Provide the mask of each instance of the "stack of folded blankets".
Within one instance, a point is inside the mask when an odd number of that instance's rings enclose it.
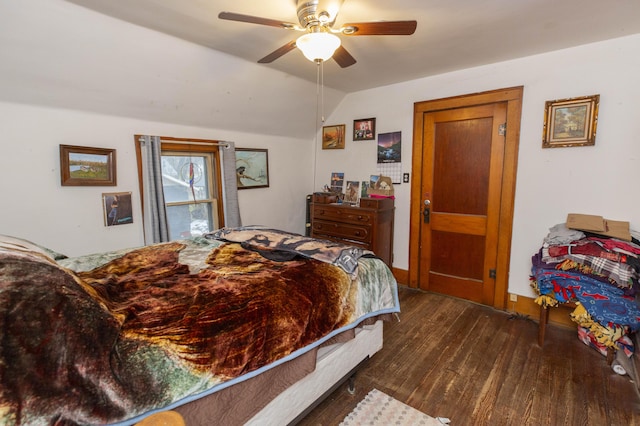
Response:
[[[628,236],[623,239],[577,229],[569,228],[569,218],[567,223],[554,226],[544,240],[543,246],[532,258],[531,285],[539,295],[535,302],[546,307],[556,306],[561,303],[574,302],[577,307],[571,314],[571,318],[579,325],[578,333],[581,340],[605,354],[608,348],[622,349],[629,357],[633,351],[633,344],[629,336],[640,328],[640,308],[636,297],[640,272],[640,234],[628,230]]]

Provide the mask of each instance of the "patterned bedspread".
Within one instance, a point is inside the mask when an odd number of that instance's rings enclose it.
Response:
[[[331,241],[316,239],[278,230],[257,226],[246,226],[237,228],[223,228],[212,233],[206,234],[204,238],[209,238],[240,243],[243,247],[260,252],[263,256],[276,260],[284,260],[299,256],[315,259],[336,265],[351,274],[356,274],[358,266],[358,260],[363,256],[374,257],[375,255],[372,251],[353,246]]]
[[[290,359],[370,317],[399,311],[396,283],[389,269],[379,259],[359,257],[355,276],[329,262],[292,254],[286,262],[263,257],[259,250],[243,248],[240,244],[214,239],[185,240],[110,253],[56,261],[37,246],[0,238],[0,325],[2,344],[0,351],[0,424],[49,424],[66,425],[115,423],[130,424],[157,408],[177,406],[198,396],[205,395]]]

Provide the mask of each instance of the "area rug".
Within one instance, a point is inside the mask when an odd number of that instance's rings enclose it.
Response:
[[[340,425],[343,426],[376,425],[385,426],[391,425],[408,426],[417,425],[440,426],[449,424],[449,419],[445,418],[434,418],[419,411],[407,405],[376,389],[372,389],[367,395],[355,408],[350,414],[346,416]]]

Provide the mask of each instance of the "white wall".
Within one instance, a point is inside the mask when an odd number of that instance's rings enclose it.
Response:
[[[0,140],[2,144],[0,159],[0,233],[26,238],[71,256],[142,245],[143,241],[136,159],[133,134],[147,134],[191,138],[216,139],[235,141],[237,147],[267,148],[269,155],[270,187],[238,191],[243,224],[260,224],[300,233],[304,233],[305,213],[305,197],[312,185],[312,145],[306,140],[177,125],[65,110],[6,103],[0,103]],[[78,187],[60,186],[59,144],[115,148],[117,161],[117,186],[105,187]],[[102,192],[132,192],[134,223],[109,227],[104,226],[102,206]]]
[[[242,60],[186,41],[109,17],[62,0],[0,0],[0,101],[42,105],[89,111],[124,117],[254,133],[312,139],[315,131],[315,113],[316,107],[315,84],[249,61]],[[343,96],[340,91],[325,89],[325,108],[330,112]],[[309,73],[315,76],[316,66],[309,61]]]
[[[330,124],[347,123],[347,134],[351,135],[353,119],[377,117],[377,132],[401,131],[403,138],[403,172],[411,172],[413,106],[415,102],[521,85],[524,89],[511,259],[509,292],[533,297],[528,281],[531,256],[538,250],[549,227],[565,221],[568,212],[602,215],[610,219],[630,221],[633,229],[640,229],[640,200],[636,186],[640,179],[640,144],[637,140],[640,130],[640,85],[637,80],[640,73],[640,35],[628,37],[476,68],[464,70],[360,92],[348,95],[327,120]],[[595,147],[541,149],[543,117],[545,101],[600,93],[600,110]],[[344,171],[347,180],[361,180],[376,172],[376,142],[353,142],[349,135],[345,150],[322,150],[316,145],[318,163],[314,188],[318,191],[333,171]],[[395,185],[396,205],[394,249],[394,267],[408,269],[410,184]]]

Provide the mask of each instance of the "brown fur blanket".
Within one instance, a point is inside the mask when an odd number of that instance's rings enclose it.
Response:
[[[205,267],[194,274],[178,259],[184,244],[176,242],[146,247],[131,251],[89,271],[76,273],[61,267],[53,260],[37,252],[0,248],[0,417],[1,424],[45,424],[68,425],[118,422],[166,405],[273,362],[355,320],[357,287],[351,277],[340,268],[311,259],[299,258],[286,262],[271,261],[236,244],[223,244],[209,252]]]

